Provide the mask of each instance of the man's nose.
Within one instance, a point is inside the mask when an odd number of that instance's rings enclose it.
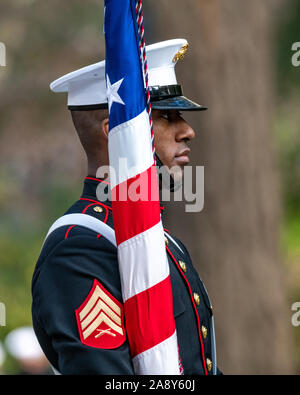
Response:
[[[184,140],[188,141],[193,139],[195,137],[195,133],[193,129],[186,121],[182,120],[179,122],[178,123],[178,130],[176,134],[176,139],[178,142]]]

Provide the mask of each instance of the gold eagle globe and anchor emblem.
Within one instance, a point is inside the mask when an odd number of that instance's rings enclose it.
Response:
[[[183,46],[182,47],[176,54],[173,59],[173,63],[179,62],[178,61],[183,59],[188,49],[189,45],[188,43]]]

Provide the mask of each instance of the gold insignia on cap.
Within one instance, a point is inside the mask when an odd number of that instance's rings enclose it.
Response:
[[[189,45],[188,43],[183,46],[182,47],[177,53],[174,57],[173,59],[173,63],[177,63],[176,62],[183,59],[188,49]]]

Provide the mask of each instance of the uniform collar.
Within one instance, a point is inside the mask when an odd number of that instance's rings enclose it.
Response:
[[[110,183],[101,179],[93,177],[88,176],[84,178],[84,183],[83,192],[81,197],[87,199],[96,200],[110,207],[112,207],[112,205],[111,201],[107,198],[110,187]],[[162,215],[164,211],[164,206],[160,206],[161,212]],[[98,187],[100,183],[103,188],[98,188]]]
[[[89,199],[98,201],[99,202],[103,203],[108,206],[111,207],[111,201],[108,197],[108,195],[110,187],[110,183],[101,179],[93,177],[88,176],[84,178],[84,183],[83,192],[81,198]],[[98,188],[98,187],[101,183],[102,188]]]

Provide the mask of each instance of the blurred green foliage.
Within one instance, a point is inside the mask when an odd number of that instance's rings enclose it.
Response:
[[[289,298],[291,305],[295,302],[300,300],[300,113],[299,109],[300,93],[300,67],[293,67],[291,60],[293,54],[292,47],[293,43],[300,42],[300,0],[292,0],[285,3],[279,16],[274,45],[276,50],[277,57],[276,80],[276,85],[278,96],[277,109],[274,121],[274,133],[278,154],[279,168],[281,175],[283,210],[282,237],[283,253],[288,274],[289,288]],[[298,370],[300,372],[300,331],[297,326],[293,331],[296,344],[294,355]]]
[[[300,14],[300,0],[290,0],[286,5],[280,15],[275,37],[275,46],[277,57],[276,79],[277,83],[276,86],[278,93],[277,113],[275,119],[275,132],[278,148],[283,187],[283,194],[285,206],[289,213],[292,211],[300,211],[300,114],[299,110],[300,90],[300,67],[293,67],[291,60],[293,54],[292,47],[293,43],[300,42],[300,26],[299,22]]]
[[[277,52],[276,63],[277,61],[277,86],[279,93],[281,99],[288,98],[294,93],[299,94],[300,78],[299,68],[292,67],[291,58],[293,53],[292,46],[294,42],[300,42],[300,26],[299,22],[300,8],[300,0],[289,0],[281,5],[278,17],[278,24],[277,26],[274,45]]]
[[[50,225],[81,195],[84,170],[82,166],[82,154],[78,144],[74,148],[75,135],[66,106],[65,96],[54,95],[49,92],[49,83],[61,75],[93,62],[97,62],[104,57],[103,32],[103,3],[96,0],[87,0],[84,4],[78,0],[66,3],[56,0],[49,2],[34,0],[5,0],[0,3],[0,41],[5,43],[7,50],[7,67],[0,69],[0,278],[0,302],[4,303],[6,308],[6,327],[0,327],[1,342],[9,332],[17,327],[31,324],[31,280],[35,264],[40,252],[42,243]],[[18,373],[18,367],[13,358],[8,356],[3,371],[9,373]]]

